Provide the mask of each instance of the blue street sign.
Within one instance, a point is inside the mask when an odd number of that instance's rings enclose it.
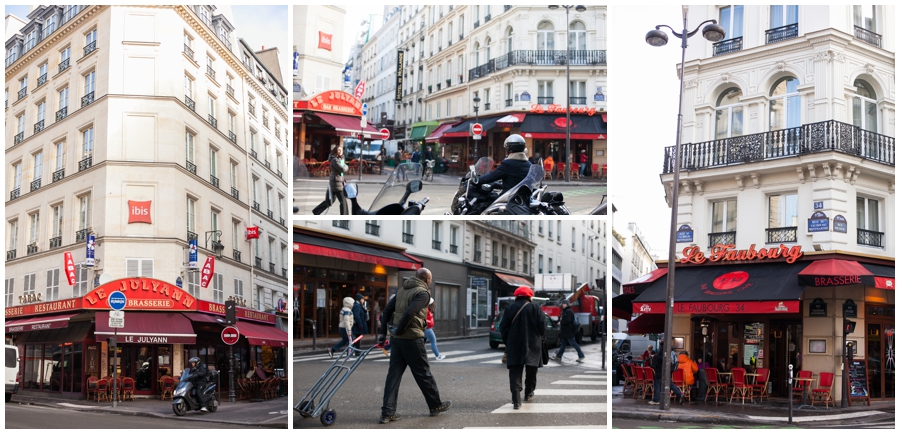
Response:
[[[177,277],[175,282],[177,287],[179,288],[183,288],[183,281],[181,277]]]
[[[111,309],[118,311],[123,310],[127,303],[127,297],[123,292],[119,291],[115,291],[108,296],[108,303]]]
[[[686,243],[693,242],[693,232],[692,228],[688,225],[681,225],[676,233],[676,243]]]
[[[833,231],[841,233],[847,233],[847,221],[845,217],[841,215],[836,215],[834,218],[834,224]]]
[[[827,232],[829,229],[829,220],[826,216],[826,218],[812,218],[808,219],[808,232],[812,233],[813,232]]]
[[[363,103],[362,108],[362,114],[363,116],[367,116],[368,112],[368,107],[367,103]]]
[[[824,202],[820,201],[818,202],[814,202],[814,208],[815,210],[824,209]]]

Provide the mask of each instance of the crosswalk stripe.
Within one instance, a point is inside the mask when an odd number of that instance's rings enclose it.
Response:
[[[450,359],[446,359],[441,362],[443,363],[455,363],[464,361],[484,359],[487,358],[494,358],[498,357],[498,354],[478,354],[467,356]],[[500,354],[499,357],[503,357]]]
[[[571,378],[591,379],[605,379],[605,376],[597,375],[573,375],[575,376],[568,377]]]
[[[600,371],[586,371],[583,373],[588,374],[606,374],[606,372]]]
[[[473,353],[475,351],[451,351],[447,352],[440,353],[445,356],[452,355],[456,355]],[[429,352],[427,356],[430,361],[438,363],[447,363],[450,359],[446,359],[439,361],[437,361],[435,356]],[[383,362],[389,362],[389,358],[382,354],[382,359],[376,361]]]
[[[483,364],[503,364],[502,360],[493,360],[489,361],[483,361],[479,363]],[[557,364],[549,364],[541,367],[540,369],[544,369],[558,367],[562,365]]]
[[[547,429],[547,426],[522,426],[500,427],[495,427],[464,427],[463,429],[495,430],[498,429],[517,429],[515,430],[524,429]],[[580,426],[565,426],[564,429],[577,429],[582,430],[607,429],[606,425],[582,425]]]
[[[597,389],[537,389],[534,391],[535,395],[552,396],[600,396],[605,395],[605,391]]]
[[[519,410],[514,410],[512,404],[506,404],[492,412],[492,414],[503,413],[605,413],[607,410],[607,403],[524,403]]]
[[[604,386],[607,384],[604,382],[596,381],[574,380],[560,380],[552,383],[552,384],[575,385],[589,385]]]

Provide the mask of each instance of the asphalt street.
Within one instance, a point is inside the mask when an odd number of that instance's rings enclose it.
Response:
[[[153,417],[137,417],[130,415],[103,414],[53,407],[22,405],[15,403],[6,403],[5,416],[5,429],[121,429],[125,426],[129,429],[191,429],[247,429],[247,426],[231,425],[213,422],[192,421],[184,419],[163,421],[159,418]]]
[[[567,186],[554,185],[547,190],[563,192],[565,203],[571,214],[587,215],[599,204],[607,190],[606,185],[591,185]],[[425,197],[430,198],[424,209],[423,215],[441,215],[449,211],[451,202],[458,189],[458,184],[439,184],[425,182],[421,191],[410,196],[410,200],[417,201]],[[307,210],[311,210],[325,198],[327,182],[318,180],[304,183],[298,182],[294,184],[294,205]],[[366,208],[371,204],[381,189],[381,185],[365,183],[359,186],[358,201],[361,207]],[[340,215],[339,205],[335,202],[326,215],[336,216]]]
[[[826,424],[812,426],[792,425],[759,425],[755,424],[741,425],[704,424],[700,423],[687,423],[671,421],[652,421],[628,419],[613,419],[612,424],[613,429],[653,429],[657,430],[666,429],[783,429],[892,429],[894,425],[893,421],[882,422],[862,423]]]
[[[587,342],[582,347],[586,357],[585,363],[576,363],[574,350],[568,348],[561,363],[551,361],[549,365],[539,369],[535,400],[513,411],[508,383],[508,371],[501,361],[503,349],[490,349],[486,338],[439,342],[439,350],[447,358],[437,362],[426,344],[432,374],[436,379],[442,400],[452,400],[451,410],[431,418],[423,397],[410,373],[405,373],[400,388],[397,411],[402,420],[378,425],[389,358],[378,349],[374,349],[334,394],[329,406],[338,413],[333,427],[343,429],[363,428],[438,429],[509,427],[568,427],[603,428],[607,427],[607,374],[601,370],[600,344]],[[294,404],[300,401],[333,362],[326,354],[294,354]],[[319,418],[304,418],[294,411],[294,429],[324,428]]]

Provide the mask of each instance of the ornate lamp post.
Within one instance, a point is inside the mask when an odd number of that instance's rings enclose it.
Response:
[[[703,25],[707,24],[702,31],[703,38],[715,42],[725,39],[725,30],[718,25],[716,20],[709,20],[705,21],[692,31],[688,31],[687,16],[689,6],[682,6],[683,29],[681,33],[676,32],[670,25],[659,25],[645,35],[645,39],[648,44],[658,47],[663,46],[668,42],[668,35],[659,28],[665,27],[669,29],[673,35],[681,40],[681,46],[682,54],[680,68],[680,84],[675,149],[670,232],[668,256],[668,262],[666,300],[666,312],[665,316],[663,366],[661,370],[660,399],[660,410],[668,410],[671,379],[671,363],[674,299],[676,233],[677,227],[681,137],[685,55],[687,46],[687,40],[698,32]]]
[[[582,5],[572,6],[574,5],[550,5],[548,9],[555,10],[562,6],[566,11],[566,25],[567,47],[565,59],[566,59],[566,146],[565,151],[566,155],[565,160],[565,181],[570,182],[571,162],[569,158],[571,154],[570,137],[570,90],[571,86],[570,77],[570,55],[571,47],[569,47],[569,9],[574,8],[578,12],[582,12],[586,11],[586,7]]]
[[[476,94],[473,99],[474,106],[473,108],[475,115],[475,123],[478,124],[478,118],[479,104],[481,100],[477,93]],[[475,143],[474,148],[474,159],[478,159],[478,148],[479,138],[474,138]]]

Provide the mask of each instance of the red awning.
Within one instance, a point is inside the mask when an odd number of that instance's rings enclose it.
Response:
[[[824,259],[811,262],[808,266],[798,273],[798,283],[805,286],[820,287],[863,284],[863,277],[872,276],[872,273],[856,261],[833,259]]]
[[[634,280],[623,284],[623,294],[634,293],[637,286],[641,285],[645,285],[649,284],[666,275],[668,270],[665,268],[657,268],[649,273],[638,278]]]
[[[280,347],[287,347],[287,342],[288,338],[286,332],[270,325],[264,325],[243,321],[239,321],[235,326],[241,335],[245,336],[250,344],[254,345]]]
[[[70,319],[78,313],[69,313],[40,317],[34,317],[14,319],[5,322],[6,333],[21,332],[26,332],[40,330],[63,328],[67,328]]]
[[[439,125],[425,140],[426,143],[435,143],[439,140],[443,133],[452,127],[455,123],[450,122]]]
[[[524,121],[526,114],[524,113],[512,113],[497,120],[497,125],[499,126],[506,127],[515,126],[514,124],[520,123]]]
[[[219,322],[216,317],[202,313],[196,312],[183,312],[183,315],[189,319],[194,322],[209,323],[217,323]]]
[[[172,343],[191,344],[196,343],[196,335],[189,319],[179,312],[140,312],[126,311],[124,328],[115,329],[120,343],[174,344]],[[109,311],[97,311],[96,316],[96,330],[95,334],[97,339],[106,339],[114,335],[114,329],[109,327]]]
[[[530,288],[534,287],[533,283],[522,277],[500,273],[495,273],[496,276],[509,285],[517,287],[522,286],[526,286]]]
[[[327,123],[333,126],[338,134],[342,136],[355,136],[361,133],[360,123],[360,119],[355,117],[332,114],[320,113],[313,113]],[[362,130],[367,138],[381,138],[381,133],[367,123],[365,128]]]
[[[601,113],[601,115],[600,115],[603,121],[603,122],[607,123],[607,113]]]
[[[544,133],[530,132],[524,134],[526,138],[539,139],[545,140],[548,139],[565,139],[566,137],[565,133]],[[570,134],[570,139],[589,140],[606,140],[606,134],[595,134],[574,133]]]
[[[665,314],[643,314],[628,323],[628,334],[641,334],[664,333],[664,322]]]
[[[422,261],[414,257],[402,252],[385,252],[392,253],[392,258],[370,254],[308,244],[300,243],[294,243],[294,252],[349,260],[358,262],[378,264],[388,267],[394,267],[402,269],[415,270],[422,267]],[[346,245],[349,247],[353,245]]]

